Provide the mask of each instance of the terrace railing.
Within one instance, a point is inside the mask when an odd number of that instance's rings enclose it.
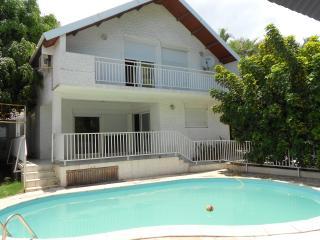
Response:
[[[161,65],[151,63],[127,60],[120,60],[97,57],[95,59],[95,77],[96,83],[103,84],[113,84],[130,86],[135,87],[157,88],[186,90],[207,91],[213,88],[221,88],[214,79],[214,72],[180,67]]]
[[[193,151],[194,151],[192,160],[197,162],[202,161],[231,161],[229,162],[238,161],[243,161],[245,158],[245,154],[249,152],[251,145],[249,141],[242,143],[232,140],[205,140],[203,141],[193,141]]]
[[[245,155],[250,149],[250,142],[241,143],[230,140],[215,140],[193,141],[179,132],[171,131],[159,131],[157,132],[132,132],[110,133],[78,133],[80,134],[71,133],[57,134],[53,135],[53,144],[52,161],[62,161],[65,163],[72,161],[77,161],[126,157],[152,155],[177,154],[190,161],[196,162],[211,161],[242,161]]]

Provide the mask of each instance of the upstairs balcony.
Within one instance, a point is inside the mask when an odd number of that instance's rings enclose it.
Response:
[[[199,91],[208,92],[209,89],[218,88],[222,88],[215,80],[213,71],[205,71],[196,69],[179,67],[162,65],[146,62],[127,60],[111,59],[82,54],[79,54],[67,52],[61,62],[59,82],[53,83],[57,85],[60,83],[69,85],[84,86],[91,86],[95,87],[103,85],[114,85],[138,88],[146,88],[167,89],[189,91]]]
[[[171,66],[162,65],[146,62],[127,60],[117,60],[95,57],[95,81],[99,84],[117,84],[134,87],[158,88],[169,89],[207,91],[213,88],[217,88],[218,86],[214,79],[214,72]]]

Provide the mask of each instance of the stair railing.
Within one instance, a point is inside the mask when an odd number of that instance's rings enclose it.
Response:
[[[11,237],[11,235],[8,230],[8,229],[5,230],[4,226],[0,220],[0,226],[2,230],[3,231],[7,231],[6,235],[10,237]]]
[[[9,216],[4,224],[1,224],[3,230],[2,233],[2,240],[6,240],[7,238],[7,236],[12,237],[12,233],[11,235],[8,231],[8,225],[12,220],[17,219],[18,219],[20,223],[24,226],[31,236],[31,239],[38,239],[38,237],[35,233],[30,226],[23,217],[22,215],[18,214],[14,214],[10,216]]]

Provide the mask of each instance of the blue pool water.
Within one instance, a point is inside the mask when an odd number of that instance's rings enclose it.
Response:
[[[40,238],[70,237],[95,234],[140,227],[170,225],[244,225],[276,223],[299,220],[320,216],[320,192],[309,188],[266,180],[232,179],[191,179],[140,185],[86,192],[68,194],[44,198],[22,203],[0,211],[0,218],[2,222],[10,215],[14,213],[22,214]],[[10,232],[15,236],[28,236],[16,221],[9,225]],[[205,207],[210,204],[216,209],[212,212],[207,212]]]

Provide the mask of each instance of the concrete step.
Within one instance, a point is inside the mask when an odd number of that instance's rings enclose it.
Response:
[[[50,178],[44,178],[38,179],[26,180],[26,188],[43,187],[45,188],[51,186],[55,186],[59,185],[58,183],[58,179],[56,177],[52,177]]]
[[[26,165],[26,172],[30,172],[43,171],[52,171],[53,169],[53,168],[52,164],[36,164],[28,162]],[[22,169],[23,169],[23,165],[21,164],[19,164],[19,168]]]
[[[32,162],[28,161],[26,164],[26,168],[23,174],[23,177],[25,177],[25,187],[27,192],[35,191],[40,190],[57,187],[59,187],[59,181],[55,174],[53,167],[53,166],[50,162],[46,161],[45,162],[37,161]],[[21,163],[20,168],[23,168],[23,165]]]
[[[34,164],[27,164],[26,167],[26,172],[44,171],[51,171],[53,170],[53,166],[50,164],[44,164],[46,165],[42,164],[40,165]]]
[[[61,186],[57,185],[49,185],[51,186],[41,187],[42,186],[34,187],[29,187],[25,189],[26,192],[30,192],[44,190],[54,188],[58,188]]]
[[[56,177],[55,174],[56,173],[52,170],[50,171],[38,171],[30,172],[26,172],[24,176],[25,176],[26,181],[29,180],[36,179],[47,178]]]

